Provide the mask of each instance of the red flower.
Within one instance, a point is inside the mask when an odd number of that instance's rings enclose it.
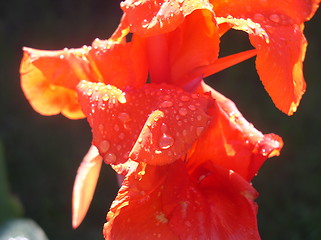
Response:
[[[104,226],[105,239],[147,238],[182,239],[190,238],[205,239],[259,239],[256,223],[256,206],[254,202],[257,194],[249,183],[266,159],[279,154],[283,144],[281,138],[273,134],[264,135],[244,119],[232,102],[201,81],[205,77],[257,54],[257,69],[264,86],[279,109],[290,115],[296,110],[306,86],[302,74],[302,64],[305,53],[306,42],[303,33],[303,23],[313,16],[319,1],[289,1],[281,4],[275,1],[218,1],[198,0],[156,1],[146,0],[138,1],[128,0],[121,3],[124,15],[118,28],[110,39],[105,41],[95,40],[91,47],[57,51],[43,51],[25,48],[21,69],[21,83],[26,96],[35,110],[45,115],[61,113],[70,118],[74,119],[86,116],[93,132],[93,146],[80,167],[75,182],[73,200],[73,226],[77,227],[85,215],[93,195],[102,159],[126,178],[108,215],[108,223]],[[218,58],[220,36],[231,28],[246,31],[250,36],[250,41],[256,49],[243,52],[223,58]],[[133,33],[132,40],[125,43],[125,37],[129,32]],[[149,73],[151,84],[145,84]]]
[[[195,170],[191,170],[181,159],[174,163],[159,167],[149,165],[139,164],[135,170],[127,176],[107,216],[108,221],[104,227],[104,233],[105,239],[126,239],[130,238],[141,239],[259,239],[256,222],[256,215],[257,207],[253,200],[257,197],[257,193],[249,183],[232,171],[218,167],[210,162],[204,163]]]

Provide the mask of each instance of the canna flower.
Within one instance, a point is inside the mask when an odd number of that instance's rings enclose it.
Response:
[[[261,80],[276,106],[290,116],[295,111],[305,90],[302,68],[306,45],[303,33],[303,24],[312,17],[318,6],[319,1],[290,1],[281,4],[274,1],[232,1],[180,0],[174,1],[128,0],[121,3],[124,14],[118,28],[109,40],[96,39],[91,46],[55,51],[47,51],[25,48],[21,68],[21,84],[26,97],[35,110],[44,115],[62,114],[71,119],[87,118],[93,133],[93,145],[83,160],[76,177],[73,194],[73,226],[77,227],[84,217],[91,201],[102,161],[112,166],[116,172],[124,176],[125,180],[107,216],[104,232],[105,239],[126,239],[133,236],[149,238],[184,239],[188,237],[202,239],[259,239],[256,221],[256,205],[254,201],[257,195],[250,182],[266,159],[279,154],[283,145],[282,138],[273,134],[263,134],[245,119],[237,109],[233,102],[205,84],[203,78],[251,57],[257,54],[256,67]],[[220,37],[231,28],[247,32],[254,49],[219,58]],[[132,39],[126,43],[126,36],[132,32]]]
[[[209,239],[233,239],[259,239],[256,221],[256,205],[254,201],[258,194],[249,183],[266,158],[278,155],[283,144],[281,139],[273,134],[263,135],[244,119],[232,102],[204,84],[196,93],[189,93],[165,84],[150,84],[138,89],[129,88],[122,91],[110,85],[82,81],[78,86],[79,100],[93,130],[93,144],[97,146],[105,161],[111,164],[118,173],[126,176],[121,188],[108,214],[104,230],[105,239],[127,239],[131,237],[154,239],[160,238],[169,239],[184,239],[188,238]],[[135,106],[139,107],[138,112]]]
[[[148,36],[158,32],[162,33],[167,30],[171,30],[183,21],[191,16],[191,12],[197,9],[211,9],[214,13],[214,24],[218,25],[217,29],[213,30],[209,27],[203,32],[205,36],[210,36],[210,30],[215,31],[221,36],[231,28],[248,32],[251,43],[256,49],[257,56],[256,63],[257,71],[263,84],[276,106],[286,114],[291,115],[295,112],[306,87],[302,71],[302,65],[305,55],[307,43],[303,34],[304,22],[312,18],[319,5],[320,0],[311,0],[307,1],[293,0],[280,3],[276,0],[261,0],[257,1],[249,0],[234,1],[208,0],[180,1],[156,1],[146,0],[142,1],[129,0],[122,2],[122,8],[125,14],[124,20],[133,32],[139,35]],[[195,34],[189,44],[193,44],[197,56],[198,50],[202,55],[202,61],[192,72],[200,74],[205,77],[214,73],[219,69],[235,64],[236,57],[218,61],[214,61],[214,55],[207,57],[206,54],[211,54],[208,48],[208,42]],[[240,57],[245,57],[248,52],[239,53]],[[199,25],[193,27],[197,29],[201,23],[197,21]],[[212,39],[210,45],[216,44]],[[207,15],[198,11],[199,15]],[[273,78],[270,77],[273,72]]]

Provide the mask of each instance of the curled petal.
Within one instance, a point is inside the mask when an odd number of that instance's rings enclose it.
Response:
[[[209,123],[210,119],[206,112],[208,107],[212,101],[209,97],[189,93],[175,87],[167,85],[162,85],[148,84],[141,88],[137,88],[128,87],[122,91],[114,86],[82,81],[78,87],[80,103],[92,128],[93,136],[93,143],[98,149],[101,156],[103,156],[106,163],[115,165],[126,162],[129,158],[136,161],[159,165],[167,164],[183,156],[202,133]]]
[[[107,222],[104,227],[104,233],[105,239],[118,239],[139,238],[143,236],[147,239],[220,239],[225,240],[240,239],[259,239],[256,221],[257,206],[253,201],[258,195],[249,183],[235,173],[215,166],[210,162],[206,162],[196,171],[189,172],[182,160],[175,163],[163,166],[140,166],[130,175],[126,178],[107,216]]]
[[[118,43],[111,39],[105,40],[96,39],[92,44],[92,46],[87,56],[90,62],[93,71],[97,77],[97,81],[116,86],[119,88],[123,88],[129,85],[137,87],[142,86],[146,82],[148,70],[147,67],[147,60],[145,50],[145,40],[137,36],[133,36],[132,42],[126,43]]]
[[[194,79],[205,76],[207,71],[195,71],[215,64],[218,57],[219,49],[219,34],[217,25],[212,12],[208,11],[196,11],[186,17],[184,23],[179,26],[176,30],[168,34],[169,56],[169,63],[171,67],[171,79],[173,84],[182,87],[188,84]]]
[[[100,157],[97,148],[92,145],[79,167],[76,177],[73,189],[72,202],[72,224],[73,228],[77,228],[83,220],[87,212],[93,197],[99,175],[102,163],[102,157]]]
[[[144,52],[145,47],[144,40],[134,36],[132,43],[119,43],[111,39],[104,41],[97,39],[93,42],[92,47],[85,46],[77,49],[68,49],[53,51],[45,51],[28,48],[24,48],[24,56],[20,68],[22,89],[30,103],[37,112],[44,115],[53,115],[61,113],[67,117],[72,119],[83,118],[84,116],[79,105],[77,96],[76,87],[79,82],[84,79],[93,82],[101,82],[110,83],[119,87],[123,87],[129,84],[128,80],[130,79],[130,85],[135,86],[140,86],[145,83],[147,76],[147,69],[146,56]]]
[[[72,119],[83,118],[84,116],[77,101],[77,96],[75,88],[80,79],[89,79],[89,73],[90,71],[88,62],[83,58],[88,51],[85,49],[75,49],[55,51],[45,51],[28,48],[24,48],[24,54],[20,68],[21,80],[21,86],[28,100],[35,110],[41,114],[46,115],[53,115],[61,113]]]
[[[183,1],[179,0],[169,1],[158,0],[154,1],[146,0],[127,0],[121,3],[121,7],[125,14],[125,19],[130,27],[131,31],[145,37],[159,34],[169,32],[173,30],[184,21],[185,16],[189,15],[191,13],[196,10],[206,9],[207,10],[212,11],[212,6],[208,0],[193,0]]]
[[[303,34],[303,23],[311,18],[315,12],[318,6],[319,0],[301,1],[302,0],[282,1],[258,1],[247,0],[243,1],[215,1],[214,9],[217,16],[217,21],[221,24],[230,24],[233,28],[247,32],[250,36],[251,43],[257,50],[257,59],[256,64],[259,76],[265,88],[278,108],[286,114],[291,115],[295,112],[306,87],[302,72],[302,64],[304,60],[306,47],[307,43]]]
[[[218,107],[208,114],[215,116],[215,121],[212,121],[206,132],[197,142],[194,149],[190,153],[192,158],[190,165],[194,165],[195,168],[205,160],[212,159],[216,165],[227,169],[231,169],[249,181],[253,178],[261,166],[267,158],[279,155],[281,149],[283,145],[282,139],[278,136],[274,134],[263,134],[259,131],[250,123],[246,120],[238,110],[233,102],[203,83],[202,90],[200,91],[210,92],[212,96],[217,102]]]

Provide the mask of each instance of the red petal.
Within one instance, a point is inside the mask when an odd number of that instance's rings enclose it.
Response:
[[[196,78],[203,77],[207,73],[204,71],[196,71],[196,69],[205,68],[214,64],[218,57],[219,49],[219,34],[215,19],[213,18],[213,14],[208,11],[196,11],[186,17],[185,21],[174,31],[168,34],[169,56],[169,64],[171,68],[171,79],[173,84],[184,88],[188,84]]]
[[[270,1],[258,1],[248,0],[246,1],[215,1],[214,9],[219,23],[229,23],[236,29],[245,31],[250,34],[251,44],[258,49],[257,58],[257,69],[263,84],[277,107],[286,114],[291,115],[295,112],[305,90],[305,83],[302,72],[302,64],[305,55],[306,43],[303,33],[303,22],[312,17],[318,6],[319,0],[312,1],[278,1],[274,0]]]
[[[137,87],[142,85],[146,82],[148,70],[147,68],[147,64],[145,40],[135,36],[133,36],[132,42],[126,43],[118,44],[111,40],[102,40],[96,39],[93,43],[88,55],[91,65],[96,74],[98,79],[96,81],[107,83],[118,87],[119,88],[123,88],[128,85]]]
[[[196,10],[206,9],[212,12],[212,7],[208,0],[197,0],[183,1],[179,0],[169,1],[157,0],[153,1],[149,0],[127,0],[121,3],[122,10],[124,11],[126,20],[132,32],[136,33],[141,36],[147,37],[148,36],[156,35],[172,31],[173,30],[184,21],[184,17]]]
[[[203,83],[203,91],[210,92],[212,96],[216,101],[218,105],[218,109],[208,114],[215,116],[215,121],[212,121],[208,129],[202,137],[198,140],[195,148],[191,153],[195,161],[190,165],[195,165],[195,167],[202,163],[201,159],[206,160],[210,159],[217,165],[227,169],[231,169],[249,181],[253,178],[261,166],[267,158],[278,155],[283,145],[282,139],[278,136],[274,134],[268,134],[264,135],[259,131],[250,123],[246,120],[238,110],[233,102]]]
[[[270,0],[266,1],[266,0],[259,1],[255,0],[240,0],[236,1],[232,0],[210,0],[213,2],[214,10],[217,16],[222,16],[227,17],[228,14],[234,17],[243,17],[243,20],[247,18],[249,14],[262,14],[266,15],[276,13],[281,13],[287,16],[292,19],[296,23],[301,23],[310,19],[314,14],[318,7],[320,0],[287,0],[289,1]]]
[[[146,168],[139,167],[134,173],[127,177],[107,216],[108,221],[105,225],[104,230],[105,239],[123,239],[134,238],[157,239],[218,239],[222,240],[237,239],[259,239],[256,222],[256,205],[253,201],[257,195],[256,191],[242,178],[236,174],[227,170],[218,168],[209,163],[188,175],[185,164],[180,160],[172,164],[160,167],[146,166]]]
[[[93,136],[93,144],[99,149],[100,155],[104,157],[105,162],[115,164],[123,163],[128,160],[129,154],[133,160],[146,162],[150,164],[167,164],[174,161],[182,156],[193,144],[209,123],[209,118],[206,113],[207,108],[210,102],[209,98],[194,94],[189,93],[168,85],[158,85],[148,84],[143,87],[138,89],[129,87],[123,91],[113,86],[100,83],[90,83],[83,80],[79,85],[79,99],[85,113],[92,128]]]
[[[83,57],[86,53],[86,49],[77,49],[54,51],[45,51],[27,48],[24,48],[24,56],[20,67],[21,79],[21,86],[27,98],[35,110],[41,114],[46,115],[53,115],[61,113],[70,118],[75,119],[84,117],[77,100],[77,95],[75,91],[75,88],[80,79],[89,79],[89,65],[87,61],[83,60]]]
[[[256,64],[258,72],[265,88],[278,108],[286,114],[291,115],[295,112],[306,89],[306,84],[303,75],[303,70],[302,65],[304,58],[307,44],[299,25],[294,26],[290,26],[280,27],[276,29],[271,29],[268,33],[270,42],[268,43],[260,38],[253,36],[250,38],[252,43],[258,50]]]
[[[78,170],[74,185],[73,191],[72,204],[72,224],[73,228],[77,228],[83,220],[87,212],[91,202],[96,186],[100,171],[102,162],[102,157],[99,156],[97,148],[92,145],[88,152],[84,158]]]
[[[70,118],[75,119],[84,117],[79,105],[75,89],[80,80],[84,79],[93,82],[107,82],[119,87],[123,87],[129,84],[133,86],[140,86],[145,83],[147,76],[147,61],[145,53],[144,55],[145,47],[144,40],[134,36],[132,43],[124,43],[120,44],[112,40],[101,41],[97,39],[93,43],[92,47],[85,47],[77,49],[67,49],[56,51],[45,51],[27,48],[24,48],[24,57],[22,61],[20,70],[21,76],[21,84],[24,92],[27,98],[35,110],[44,115],[53,115],[61,113]]]

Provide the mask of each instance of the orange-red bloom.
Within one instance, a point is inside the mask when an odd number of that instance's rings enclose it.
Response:
[[[256,191],[251,187],[250,182],[266,159],[279,154],[283,145],[282,138],[273,134],[263,134],[243,117],[233,102],[205,84],[203,78],[257,54],[256,67],[263,84],[277,107],[290,116],[295,112],[305,88],[302,70],[306,44],[303,32],[303,23],[312,17],[318,6],[319,0],[302,1],[298,0],[284,2],[243,0],[239,1],[201,0],[127,0],[121,3],[124,15],[118,28],[109,40],[94,40],[92,46],[75,49],[66,49],[58,51],[46,51],[24,48],[24,56],[21,66],[21,84],[26,96],[35,110],[44,115],[62,114],[73,119],[87,117],[93,133],[92,147],[79,169],[75,182],[73,198],[73,226],[77,227],[85,215],[93,195],[102,160],[109,164],[120,174],[127,176],[108,214],[104,231],[105,239],[147,238],[180,239],[192,238],[203,239],[259,239],[256,221]],[[231,28],[247,32],[254,49],[218,59],[220,37]],[[134,34],[128,43],[125,37],[130,33]]]
[[[174,163],[159,167],[149,165],[139,164],[134,171],[127,176],[107,216],[108,221],[105,225],[104,230],[105,239],[126,239],[130,238],[141,239],[259,239],[256,221],[256,215],[257,207],[253,200],[257,197],[257,193],[250,184],[237,174],[232,171],[218,167],[210,162],[204,163],[195,170],[190,169],[189,164],[185,164],[181,159]]]

